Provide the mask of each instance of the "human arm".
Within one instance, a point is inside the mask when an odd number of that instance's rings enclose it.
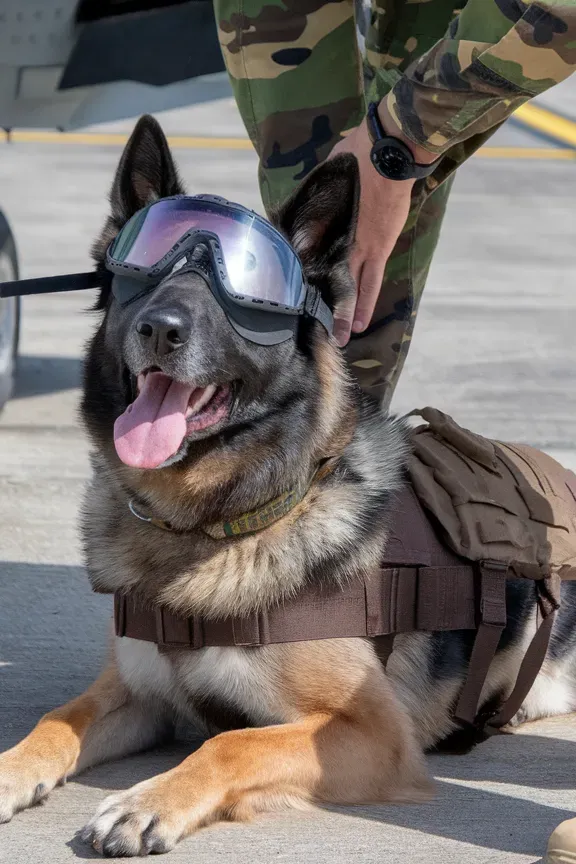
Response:
[[[417,162],[433,161],[461,142],[481,142],[520,105],[567,77],[576,67],[576,0],[566,0],[562,4],[505,0],[468,0],[466,7],[453,21],[444,37],[402,71],[401,58],[388,57],[377,67],[378,57],[372,49],[367,55],[374,63],[373,78],[368,94],[369,101],[380,102],[379,112],[386,133],[398,137],[410,146]],[[392,181],[379,177],[369,161],[370,140],[363,124],[334,148],[334,153],[349,149],[359,160],[362,186],[356,242],[351,259],[351,268],[357,283],[358,297],[337,311],[339,343],[346,344],[351,329],[359,333],[368,325],[380,290],[387,260],[399,237],[409,211],[413,181]],[[397,59],[400,69],[393,67]]]

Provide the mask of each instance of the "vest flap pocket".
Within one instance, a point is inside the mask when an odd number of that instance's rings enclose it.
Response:
[[[545,496],[538,490],[527,484],[518,485],[518,490],[528,509],[531,519],[542,524],[552,527],[562,528],[566,530],[570,530],[569,514],[566,501],[551,493]]]
[[[427,423],[432,431],[451,445],[459,452],[490,471],[499,471],[494,446],[491,441],[458,425],[453,418],[437,409],[427,407],[418,412]]]
[[[545,542],[545,537],[541,539],[536,537],[534,532],[529,529],[529,525],[523,520],[510,514],[504,515],[498,508],[483,508],[482,513],[476,512],[476,530],[480,539],[483,544],[504,544],[520,550],[534,549],[534,560],[539,560],[536,551]],[[495,555],[493,560],[499,560]]]

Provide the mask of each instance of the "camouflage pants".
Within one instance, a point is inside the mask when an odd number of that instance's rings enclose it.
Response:
[[[365,113],[366,98],[381,100],[407,66],[443,37],[454,14],[455,0],[373,0],[363,59],[357,40],[353,0],[214,0],[221,46],[240,112],[260,159],[259,174],[262,197],[267,210],[282,201],[314,167],[326,158],[340,137],[360,123]],[[363,389],[388,403],[407,354],[419,304],[439,233],[455,168],[482,142],[479,138],[449,150],[432,176],[415,185],[410,215],[386,268],[382,289],[371,324],[364,333],[353,337],[346,350],[348,360]]]

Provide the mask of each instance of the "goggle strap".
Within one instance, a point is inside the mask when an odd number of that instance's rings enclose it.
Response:
[[[318,290],[314,287],[309,285],[305,305],[305,312],[319,321],[324,327],[329,335],[333,334],[334,321],[332,313],[328,306],[322,298]]]
[[[106,275],[96,271],[82,273],[70,274],[58,276],[29,279],[0,283],[0,298],[70,291],[91,289],[102,286],[106,279]]]

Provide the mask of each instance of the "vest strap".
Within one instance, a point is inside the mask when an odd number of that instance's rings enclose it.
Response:
[[[496,653],[501,636],[506,624],[506,576],[509,568],[504,564],[494,561],[483,561],[480,565],[481,585],[480,612],[481,619],[470,659],[467,677],[459,697],[455,712],[455,719],[467,724],[474,724],[476,717],[483,687],[491,664]]]
[[[473,597],[475,572],[473,566],[448,567],[385,567],[370,575],[341,586],[311,586],[276,606],[243,616],[212,619],[201,616],[179,616],[165,607],[151,606],[136,594],[116,592],[114,596],[116,635],[156,643],[161,650],[183,649],[194,650],[209,646],[254,647],[276,643],[355,637],[366,638],[387,637],[397,633],[458,629],[475,629],[476,625]]]
[[[536,583],[539,592],[537,629],[523,658],[514,687],[511,694],[495,716],[488,720],[486,729],[488,733],[496,732],[503,726],[510,722],[522,705],[532,687],[545,659],[556,614],[560,604],[560,578],[555,575]]]

